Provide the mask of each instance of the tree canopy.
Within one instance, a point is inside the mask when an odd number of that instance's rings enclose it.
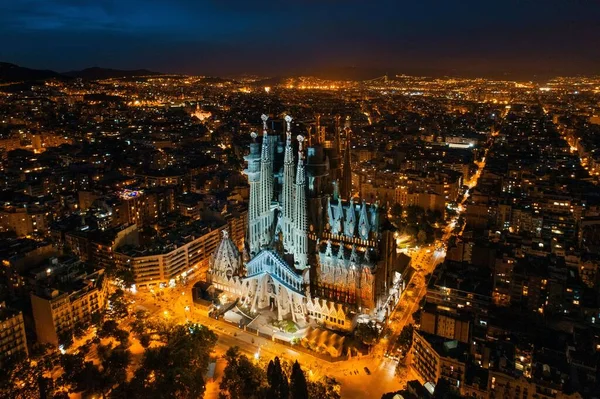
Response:
[[[292,367],[290,378],[290,387],[291,399],[308,399],[308,387],[305,375],[298,361],[295,361]]]
[[[203,396],[205,388],[204,376],[207,371],[210,357],[217,340],[216,335],[209,329],[200,325],[189,323],[185,325],[176,326],[168,333],[166,344],[160,347],[146,349],[141,365],[136,371],[133,380],[123,388],[128,398],[149,398],[153,397],[170,398],[198,398]]]
[[[241,354],[238,347],[232,347],[226,352],[225,357],[227,364],[224,371],[224,375],[220,384],[221,393],[219,395],[220,398],[238,399],[256,399],[265,397],[266,389],[266,378],[264,370],[253,364],[251,360],[246,356]]]

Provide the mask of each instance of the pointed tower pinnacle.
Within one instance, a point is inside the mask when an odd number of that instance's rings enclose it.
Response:
[[[294,159],[291,134],[291,125],[292,117],[288,115],[285,118],[287,128],[286,131],[286,143],[284,155],[284,165],[282,197],[282,221],[284,249],[286,253],[293,253],[293,229],[294,207],[294,197],[295,193],[294,180]]]
[[[324,135],[324,131],[322,127],[321,126],[321,114],[316,114],[316,126],[315,131],[316,129],[315,139],[315,143],[311,143],[314,144],[323,144],[325,140]]]
[[[337,179],[332,182],[333,186],[333,199],[337,201],[339,200],[339,183]]]
[[[261,156],[261,172],[260,179],[261,195],[259,212],[262,214],[269,211],[273,194],[273,164],[270,158],[269,140],[268,136],[267,125],[268,116],[263,114],[261,118],[263,122],[263,138]]]
[[[338,113],[335,118],[335,127],[334,146],[335,150],[338,157],[341,155],[341,140],[340,136],[341,132],[341,124],[340,119],[341,121],[341,117]]]
[[[340,193],[342,197],[347,200],[351,198],[352,190],[352,177],[351,154],[351,140],[352,132],[349,126],[345,126],[346,134],[346,144],[344,153],[343,174],[341,184],[341,191]],[[350,121],[347,119],[347,125]]]
[[[222,238],[213,255],[211,261],[210,274],[212,279],[220,283],[230,280],[232,277],[242,275],[241,260],[241,255],[234,242],[230,239],[227,229],[222,230]]]
[[[251,256],[258,254],[263,247],[271,242],[272,228],[272,224],[274,217],[274,213],[271,208],[274,178],[273,173],[273,160],[271,154],[267,129],[267,124],[268,116],[262,114],[263,128],[263,135],[262,148],[259,156],[259,148],[258,143],[251,144],[251,155],[245,158],[248,160],[248,173],[250,185],[250,201],[249,224],[248,238]]]
[[[248,164],[247,169],[243,172],[248,176],[248,180],[250,187],[249,212],[248,223],[248,233],[247,240],[251,255],[255,255],[259,251],[261,243],[260,237],[262,233],[261,221],[260,217],[261,213],[261,189],[260,182],[261,160],[261,154],[260,144],[256,142],[258,135],[256,132],[251,132],[252,142],[250,145],[250,154],[244,157]]]
[[[310,147],[312,144],[312,126],[309,125],[306,127],[307,131],[306,135],[305,140],[307,143],[307,147]]]
[[[294,261],[297,268],[301,270],[308,268],[308,247],[307,226],[306,203],[306,177],[303,158],[303,145],[304,137],[298,134],[297,138],[299,143],[298,162],[296,178],[296,184],[294,209]]]

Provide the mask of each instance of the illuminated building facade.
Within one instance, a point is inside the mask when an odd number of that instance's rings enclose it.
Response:
[[[28,357],[28,352],[23,315],[21,311],[16,311],[6,307],[4,303],[0,303],[0,365],[5,361],[22,357]]]
[[[217,288],[240,297],[243,305],[254,311],[266,309],[276,312],[279,319],[288,318],[301,325],[312,319],[335,328],[350,329],[356,316],[362,314],[383,320],[396,303],[403,287],[402,273],[408,265],[410,258],[396,253],[395,242],[390,231],[382,228],[381,220],[385,217],[377,205],[341,198],[338,187],[340,176],[344,181],[343,188],[346,193],[351,193],[351,179],[344,179],[339,167],[339,127],[333,145],[324,142],[324,135],[318,127],[316,140],[303,150],[305,138],[298,135],[298,154],[295,160],[291,134],[291,118],[287,115],[285,147],[278,135],[270,135],[267,128],[267,117],[263,115],[263,144],[256,143],[257,134],[253,133],[254,141],[246,158],[249,167],[245,170],[250,186],[250,196],[246,253],[246,262],[241,262],[242,254],[234,250],[229,238],[225,236],[213,258],[208,277]],[[350,171],[350,145],[347,140],[344,170]],[[282,164],[273,158],[284,155],[281,170],[273,169]],[[330,164],[328,154],[332,154],[334,164]],[[348,124],[345,137],[351,137]]]
[[[86,275],[72,282],[68,289],[48,288],[35,293],[31,293],[31,301],[37,338],[40,343],[46,343],[58,346],[64,336],[70,334],[76,326],[84,326],[92,321],[92,316],[96,313],[101,313],[108,304],[108,282],[102,269],[95,272]]]

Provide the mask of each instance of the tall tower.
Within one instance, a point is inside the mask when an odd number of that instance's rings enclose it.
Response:
[[[248,164],[247,169],[243,171],[248,177],[250,187],[248,235],[248,243],[250,252],[252,256],[259,252],[260,246],[259,236],[260,234],[260,178],[261,160],[260,151],[260,144],[256,142],[257,135],[256,131],[251,133],[253,140],[250,146],[250,154],[244,157]]]
[[[316,139],[315,137],[316,142],[310,144],[319,144],[323,145],[325,142],[325,127],[321,126],[321,116],[320,114],[316,114]]]
[[[263,121],[263,137],[261,157],[261,173],[260,177],[261,199],[260,213],[263,214],[269,212],[273,195],[273,161],[269,143],[269,138],[267,130],[267,124],[268,116],[263,114],[261,118]]]
[[[258,144],[254,143],[251,146],[251,154],[245,158],[248,162],[248,169],[244,172],[248,175],[250,184],[250,201],[249,228],[248,237],[251,257],[258,254],[263,246],[268,244],[271,240],[271,233],[274,216],[271,206],[273,195],[273,185],[274,181],[273,170],[273,157],[270,150],[269,139],[267,132],[267,123],[268,117],[262,114],[263,128],[263,134],[262,149],[260,155],[258,155]],[[258,136],[254,132],[253,139]]]
[[[306,205],[306,175],[304,167],[302,148],[302,144],[304,140],[304,136],[298,135],[297,138],[299,142],[298,163],[297,168],[296,181],[294,219],[294,262],[297,269],[303,270],[308,267],[308,241],[307,228]]]
[[[349,200],[351,196],[352,188],[352,181],[351,158],[351,138],[352,132],[349,126],[349,116],[346,120],[346,144],[344,153],[343,176],[342,174],[341,188],[340,193],[343,199]]]
[[[332,148],[328,154],[328,157],[330,161],[330,180],[333,182],[338,181],[338,185],[341,179],[342,175],[341,169],[342,154],[341,147],[341,137],[340,137],[342,128],[341,125],[341,116],[336,114],[335,121],[335,129],[333,139],[333,143]]]
[[[284,249],[286,253],[293,253],[294,240],[293,235],[294,201],[294,159],[291,141],[291,123],[292,119],[288,114],[285,118],[287,127],[286,134],[286,143],[284,153],[284,168],[283,177],[282,200],[282,224]]]
[[[334,147],[337,154],[339,157],[341,154],[341,136],[340,138],[341,130],[341,124],[340,119],[341,121],[341,117],[340,115],[336,115],[335,120],[335,128]]]
[[[263,114],[261,118],[263,122],[263,136],[261,156],[260,189],[260,200],[259,217],[261,221],[259,240],[261,246],[266,245],[271,241],[271,230],[273,219],[273,213],[271,209],[271,205],[273,197],[273,187],[274,183],[273,168],[273,158],[267,128],[267,124],[268,116]]]

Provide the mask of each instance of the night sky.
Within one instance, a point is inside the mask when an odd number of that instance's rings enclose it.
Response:
[[[176,0],[164,1],[142,0],[0,0],[0,60],[32,68],[54,69],[60,72],[94,66],[129,69],[146,68],[163,72],[226,74],[246,73],[277,74],[312,73],[350,67],[374,69],[392,73],[410,73],[496,76],[507,73],[511,75],[600,73],[600,1],[554,0],[459,0],[436,1],[428,0],[401,1],[273,0]]]

